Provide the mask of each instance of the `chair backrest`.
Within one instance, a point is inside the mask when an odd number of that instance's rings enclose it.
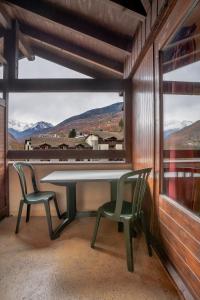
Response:
[[[26,199],[27,191],[27,183],[24,170],[26,168],[28,169],[31,175],[33,191],[36,192],[38,192],[39,191],[37,186],[36,181],[34,170],[31,164],[30,163],[20,162],[15,162],[13,165],[18,174],[21,188],[22,194],[24,199]]]
[[[114,215],[118,218],[120,215],[122,211],[122,207],[124,198],[124,189],[126,184],[129,183],[132,185],[132,215],[134,216],[138,216],[141,212],[142,206],[142,202],[144,198],[147,185],[147,180],[152,169],[150,168],[145,168],[147,169],[134,170],[136,171],[129,172],[121,176],[121,177],[118,182],[117,187],[117,199],[116,204],[115,211]]]

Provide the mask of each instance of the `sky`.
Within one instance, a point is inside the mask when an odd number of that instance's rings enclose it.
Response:
[[[180,122],[185,120],[194,122],[200,119],[200,95],[192,95],[194,96],[186,95],[164,95],[163,99],[164,111],[164,122],[167,123],[172,120],[176,121],[180,121]],[[164,74],[163,78],[164,80],[173,81],[200,82],[200,61],[196,62],[186,66]]]
[[[112,104],[124,100],[116,93],[19,93],[14,94],[10,94],[9,103],[9,120],[19,120],[28,123],[35,123],[42,120],[53,124],[54,125],[73,115],[79,114],[87,110]],[[185,120],[194,122],[200,119],[200,96],[170,95],[164,95],[164,122],[166,123],[170,121],[183,121]],[[90,78],[87,76],[48,61],[38,57],[36,57],[35,61],[31,62],[24,58],[19,61],[19,78]],[[200,82],[200,61],[196,62],[173,71],[164,74],[163,79],[166,80],[177,81]],[[0,76],[2,76],[2,70]]]
[[[81,113],[94,108],[103,107],[114,103],[123,101],[123,98],[119,96],[119,93],[10,93],[9,100],[9,120],[15,120],[30,123],[35,123],[41,121],[45,121],[55,125],[71,116]],[[19,60],[19,78],[91,78],[87,76],[45,60],[36,56],[35,61],[31,62],[26,59],[26,58]]]

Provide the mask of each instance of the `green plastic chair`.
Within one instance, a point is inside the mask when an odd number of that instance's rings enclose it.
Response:
[[[94,248],[95,243],[100,220],[102,216],[114,221],[118,222],[123,223],[125,238],[126,245],[127,263],[128,271],[132,272],[134,271],[133,256],[132,234],[132,230],[138,221],[141,221],[142,226],[144,231],[146,242],[149,256],[152,256],[152,249],[151,249],[149,232],[142,207],[142,202],[143,202],[147,185],[147,180],[149,175],[151,171],[151,168],[148,168],[135,171],[129,172],[121,176],[117,183],[117,188],[116,201],[111,201],[104,204],[98,209],[94,231],[91,243],[91,247]],[[130,202],[124,200],[124,188],[127,183],[132,184],[132,201]]]
[[[40,203],[44,203],[46,213],[49,235],[52,240],[53,234],[52,223],[50,209],[49,201],[54,199],[54,202],[57,214],[59,219],[61,219],[61,216],[58,205],[55,192],[51,191],[39,191],[38,187],[37,187],[35,175],[34,170],[31,164],[29,163],[21,162],[17,162],[13,164],[13,165],[18,174],[22,193],[22,198],[20,202],[17,221],[15,233],[17,234],[18,233],[20,224],[23,207],[24,204],[27,204],[27,207],[26,222],[29,222],[31,205],[39,204]],[[33,192],[28,194],[27,189],[27,185],[24,170],[26,167],[29,171],[31,175]]]

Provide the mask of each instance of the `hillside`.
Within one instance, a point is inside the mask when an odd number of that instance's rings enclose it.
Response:
[[[165,140],[165,149],[194,149],[192,148],[200,149],[200,120],[199,120],[170,135],[170,137]]]
[[[65,120],[57,125],[56,127],[62,126],[75,121],[83,119],[87,119],[92,118],[96,116],[107,114],[111,114],[111,115],[122,111],[123,109],[123,102],[118,102],[120,103],[115,103],[111,105],[104,107],[99,108],[90,110],[78,115],[76,115]]]
[[[8,138],[9,150],[14,150],[19,149],[17,150],[22,150],[24,149],[24,145],[21,143],[16,139],[15,138],[11,133],[8,133]]]
[[[63,133],[64,134],[68,134],[69,131],[73,128],[80,132],[89,133],[92,131],[96,131],[100,130],[107,131],[118,131],[120,130],[119,126],[119,122],[122,117],[123,102],[119,102],[121,103],[116,103],[105,107],[94,109],[87,111],[79,115],[74,116],[67,119],[57,125],[49,130],[49,132],[59,134]]]

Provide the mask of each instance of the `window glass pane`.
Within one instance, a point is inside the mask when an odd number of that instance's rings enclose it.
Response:
[[[199,18],[200,12],[200,5],[197,5],[194,10],[161,53],[162,57],[163,83],[163,177],[163,193],[200,216],[200,54],[200,22]]]
[[[124,149],[124,124],[123,101],[123,97],[119,96],[119,93],[15,93],[11,93],[9,100],[9,150],[56,149],[81,149],[108,150],[112,149],[116,150],[120,150]]]

